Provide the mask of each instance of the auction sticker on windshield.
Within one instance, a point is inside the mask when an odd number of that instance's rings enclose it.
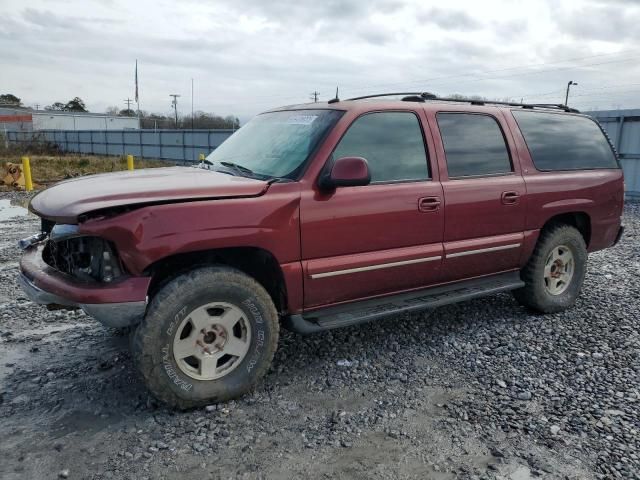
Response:
[[[290,124],[309,125],[319,116],[315,115],[292,115],[286,120],[286,124]]]

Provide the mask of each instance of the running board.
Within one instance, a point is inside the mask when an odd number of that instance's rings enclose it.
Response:
[[[301,315],[290,315],[283,320],[284,327],[290,330],[304,335],[326,330],[358,324],[404,312],[428,309],[523,287],[524,283],[520,278],[519,271],[514,271],[471,280],[462,281],[457,283],[389,296],[334,306],[308,312]]]

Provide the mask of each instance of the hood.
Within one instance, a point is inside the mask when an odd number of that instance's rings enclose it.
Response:
[[[191,200],[260,196],[268,189],[269,183],[265,181],[230,175],[209,170],[189,167],[168,167],[101,174],[75,178],[58,183],[39,193],[30,202],[29,209],[37,215],[59,223],[76,223],[79,215],[106,208]]]

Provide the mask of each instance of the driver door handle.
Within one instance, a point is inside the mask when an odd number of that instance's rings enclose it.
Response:
[[[418,209],[422,212],[426,212],[437,211],[441,205],[441,201],[439,197],[421,197],[418,202]]]
[[[519,200],[519,196],[518,192],[514,191],[508,191],[502,193],[501,198],[502,203],[506,205],[512,205],[517,204]]]

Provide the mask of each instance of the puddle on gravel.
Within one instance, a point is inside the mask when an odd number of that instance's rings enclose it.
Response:
[[[3,221],[18,217],[25,217],[29,215],[29,213],[27,209],[21,206],[13,205],[9,199],[0,199],[0,221]]]

